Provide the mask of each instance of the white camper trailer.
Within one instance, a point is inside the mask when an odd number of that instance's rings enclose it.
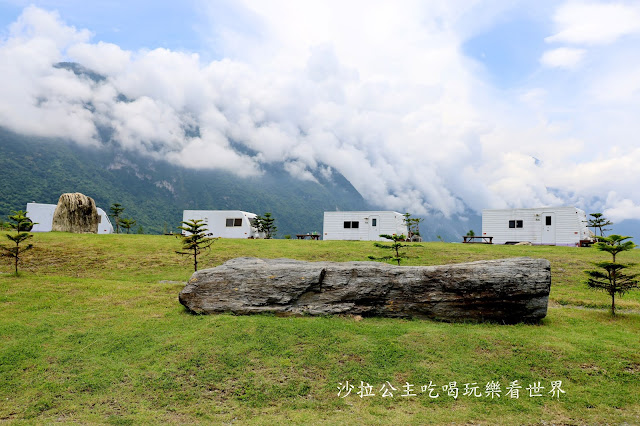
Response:
[[[380,237],[379,234],[398,235],[407,235],[408,231],[403,214],[392,211],[338,211],[334,212],[324,212],[323,235],[323,240],[351,240],[384,241],[385,239]]]
[[[198,219],[203,220],[207,226],[208,232],[212,234],[212,237],[233,238],[264,238],[265,234],[260,232],[252,225],[252,221],[258,216],[253,213],[236,210],[183,210],[183,221]]]
[[[573,207],[542,207],[542,208],[482,210],[482,237],[493,237],[493,244],[509,244],[521,242],[530,242],[535,245],[581,246],[591,244],[594,240],[594,236],[587,226],[587,217],[583,210]]]
[[[55,204],[27,203],[27,217],[36,224],[33,227],[32,232],[50,232],[52,229],[53,216],[57,205]],[[98,234],[109,234],[113,233],[113,227],[107,214],[102,209],[97,207],[97,212],[99,216]]]
[[[114,231],[113,227],[110,221],[108,216],[105,211],[98,207],[96,207],[99,217],[98,234],[112,234]]]

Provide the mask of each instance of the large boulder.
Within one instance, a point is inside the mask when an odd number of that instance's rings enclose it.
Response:
[[[506,323],[535,322],[546,316],[551,280],[549,260],[523,257],[438,266],[397,266],[375,262],[309,262],[286,259],[235,258],[217,267],[195,272],[180,294],[178,299],[189,310],[196,313],[216,313],[229,312],[237,314],[266,313],[281,313],[319,315],[332,314],[353,314],[371,316],[431,318],[449,321],[490,321]]]
[[[98,233],[99,216],[93,199],[80,193],[66,193],[61,195],[53,215],[52,231],[59,231],[77,233]]]

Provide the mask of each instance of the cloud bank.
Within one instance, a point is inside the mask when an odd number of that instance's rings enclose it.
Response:
[[[638,29],[632,20],[619,27],[616,20],[630,6],[571,2],[560,6],[549,19],[555,29],[545,42],[554,47],[540,58],[540,67],[523,86],[500,91],[488,84],[483,66],[462,54],[462,43],[503,15],[508,2],[445,2],[427,7],[418,1],[406,1],[401,9],[384,2],[272,2],[255,1],[203,3],[203,9],[209,14],[219,59],[205,63],[198,54],[164,49],[126,51],[116,45],[94,40],[89,30],[70,27],[58,13],[29,6],[12,26],[0,46],[0,124],[20,133],[67,138],[84,145],[100,145],[106,128],[111,142],[129,150],[192,168],[219,168],[244,176],[258,176],[265,164],[281,162],[293,178],[314,180],[313,172],[339,171],[371,202],[383,208],[422,214],[437,210],[448,216],[489,208],[574,204],[591,211],[609,209],[615,220],[636,217],[640,207],[640,150],[637,145],[640,81],[626,64],[640,62],[636,48]],[[93,79],[56,64],[73,61],[105,77]],[[601,21],[591,19],[596,15],[612,17]]]

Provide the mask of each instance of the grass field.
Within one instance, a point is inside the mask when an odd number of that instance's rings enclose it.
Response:
[[[594,249],[425,243],[411,249],[408,265],[428,265],[527,255],[549,259],[553,267],[550,306],[547,317],[537,325],[455,324],[428,321],[375,318],[243,316],[226,315],[198,316],[187,313],[176,298],[191,273],[189,261],[178,256],[179,241],[170,236],[130,235],[79,235],[51,232],[34,236],[35,248],[25,260],[20,277],[12,276],[9,263],[0,266],[0,420],[32,423],[67,422],[124,424],[184,422],[260,424],[302,423],[357,424],[543,424],[640,424],[640,291],[618,299],[619,316],[609,315],[610,298],[586,288],[582,271],[608,256]],[[219,240],[200,265],[208,268],[236,256],[287,257],[305,260],[363,260],[379,251],[369,242],[274,240]],[[518,399],[508,397],[507,386],[517,379],[522,388]],[[487,396],[486,387],[491,381],[500,383],[501,397]],[[640,250],[618,255],[623,262],[640,262]],[[372,385],[375,396],[357,396],[361,381]],[[463,395],[464,384],[476,383],[482,396]],[[457,400],[441,387],[455,381],[460,391]],[[553,398],[551,381],[562,381],[563,395]],[[541,397],[530,397],[527,387],[540,381]],[[392,397],[382,397],[387,381],[396,388]],[[348,396],[338,388],[347,382],[355,386]]]

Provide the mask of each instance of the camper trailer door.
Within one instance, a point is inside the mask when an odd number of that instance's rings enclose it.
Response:
[[[369,240],[378,240],[381,233],[380,230],[380,220],[379,216],[375,215],[373,215],[369,217]]]
[[[556,231],[555,233],[556,225],[556,220],[555,213],[551,212],[544,212],[540,215],[542,216],[541,224],[542,228],[541,243],[544,245],[556,245]]]

